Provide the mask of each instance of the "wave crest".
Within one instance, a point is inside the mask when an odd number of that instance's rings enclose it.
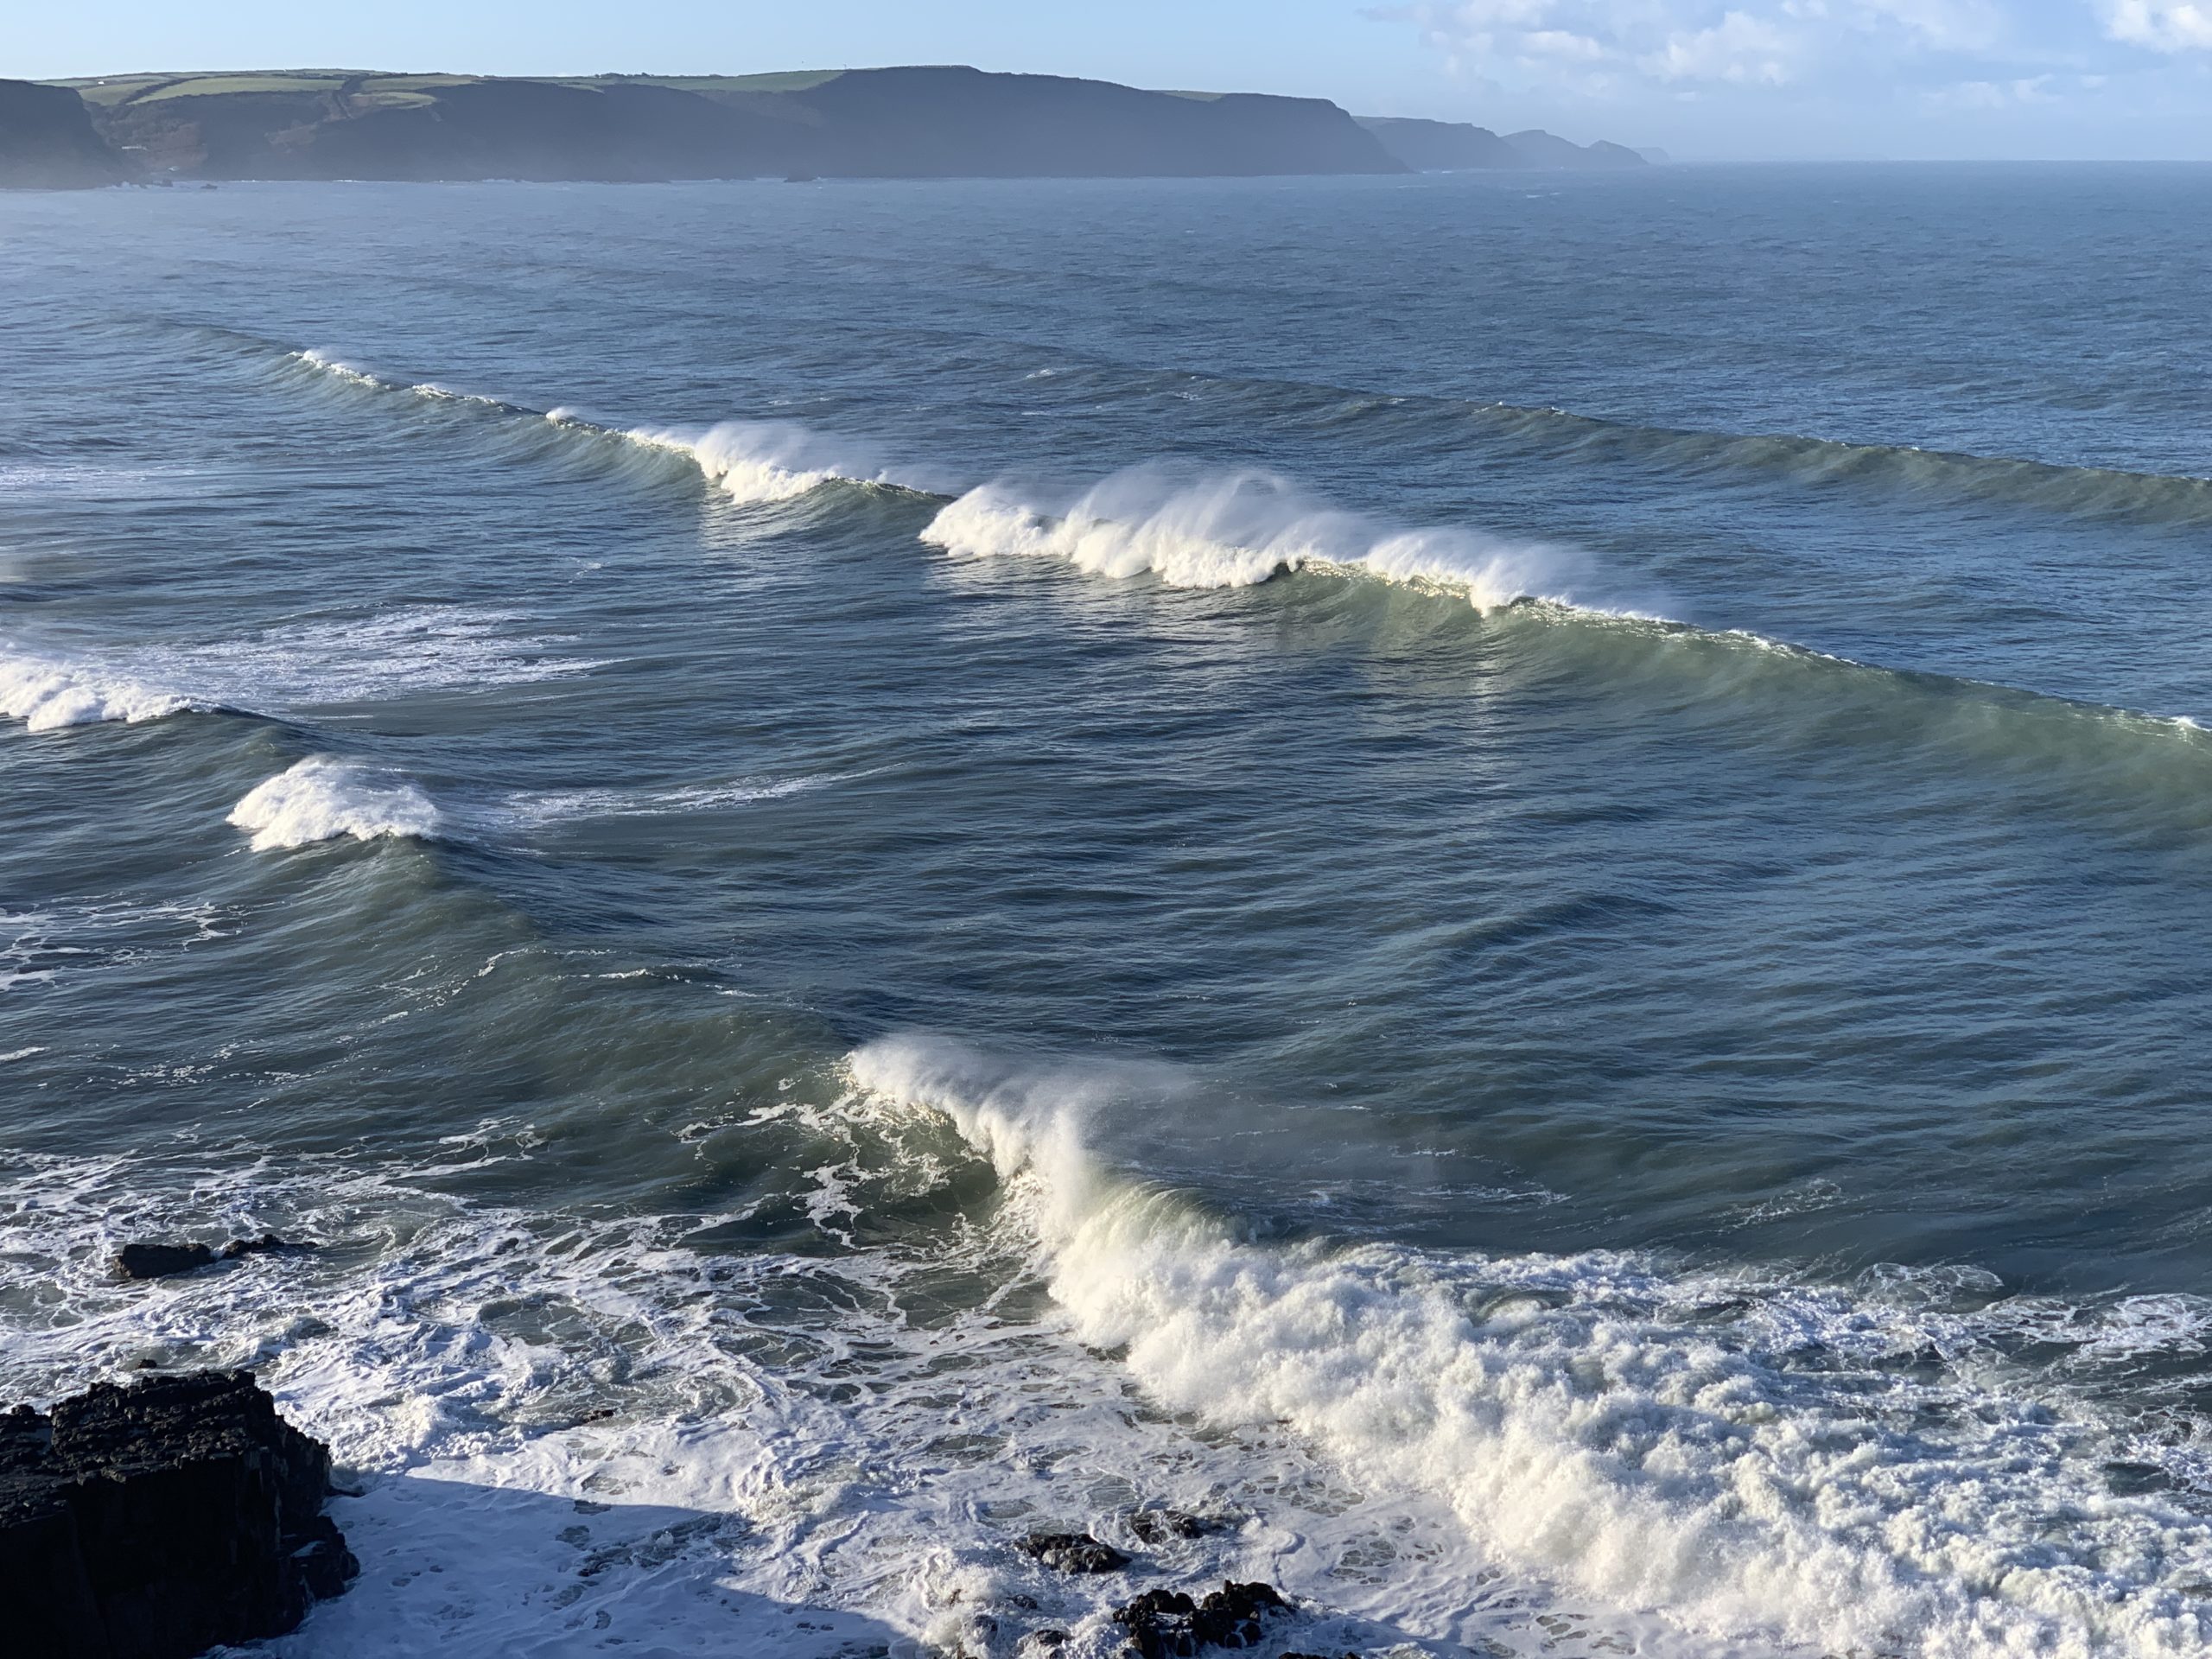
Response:
[[[897,483],[865,444],[783,422],[731,421],[704,429],[637,428],[618,434],[636,444],[681,454],[693,462],[711,484],[741,505],[767,505],[795,499],[831,482],[891,485]],[[556,410],[556,424],[584,424],[567,410]]]
[[[139,722],[208,706],[190,697],[130,677],[86,665],[32,655],[0,655],[0,715],[23,721],[30,732],[44,732],[78,725],[112,721]]]
[[[1576,605],[1574,588],[1587,581],[1586,562],[1572,550],[1544,544],[1509,543],[1463,529],[1395,529],[1318,501],[1275,474],[1248,469],[1187,482],[1151,467],[1117,473],[1064,505],[1041,505],[1009,483],[992,483],[970,491],[945,506],[921,533],[925,542],[960,556],[1048,557],[1118,579],[1147,573],[1174,588],[1213,588],[1256,585],[1281,574],[1316,568],[1459,592],[1485,613],[1527,598]]]
[[[429,838],[437,835],[441,816],[430,799],[410,780],[372,770],[360,763],[320,756],[308,758],[255,788],[238,802],[226,821],[253,834],[251,847],[258,851],[295,848],[348,836],[363,842],[386,836]]]

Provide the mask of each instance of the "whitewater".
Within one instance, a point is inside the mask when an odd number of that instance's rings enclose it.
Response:
[[[2212,1652],[2212,1283],[2206,1282],[2202,942],[2212,927],[2212,658],[2196,598],[2212,469],[2187,235],[2204,183],[2175,171],[1677,170],[1526,191],[1482,180],[298,188],[8,200],[23,377],[0,430],[0,1405],[152,1370],[248,1366],[340,1465],[331,1510],[367,1570],[269,1650],[294,1656],[471,1651],[1107,1659],[1137,1593],[1262,1580],[1283,1592],[1257,1656],[1647,1655],[1655,1659],[2172,1659]],[[311,1246],[147,1284],[112,1274],[121,1245],[273,1234]],[[1071,1574],[1025,1547],[1033,1534],[1089,1533],[1127,1565]]]

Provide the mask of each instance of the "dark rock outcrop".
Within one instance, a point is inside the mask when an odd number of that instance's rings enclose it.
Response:
[[[21,1407],[0,1418],[0,1626],[7,1651],[63,1659],[186,1659],[213,1646],[279,1635],[296,1626],[314,1599],[337,1594],[359,1569],[335,1526],[321,1510],[330,1484],[327,1449],[285,1422],[249,1373],[207,1373],[148,1379],[129,1387],[102,1385],[56,1405],[50,1415]]]
[[[96,131],[83,100],[72,89],[12,79],[0,79],[0,188],[82,188],[117,183],[130,175],[130,167]]]
[[[1020,1548],[1050,1569],[1076,1573],[1099,1573],[1120,1571],[1129,1564],[1131,1558],[1123,1552],[1086,1534],[1033,1533],[1021,1541]]]
[[[1290,1603],[1269,1584],[1224,1581],[1221,1588],[1197,1600],[1184,1592],[1151,1589],[1116,1611],[1111,1617],[1128,1632],[1128,1650],[1141,1659],[1192,1659],[1207,1648],[1239,1649],[1259,1644],[1265,1634],[1263,1620],[1268,1614],[1288,1611]]]
[[[270,1233],[257,1238],[232,1240],[217,1251],[200,1243],[181,1245],[140,1242],[124,1245],[117,1254],[113,1266],[119,1276],[136,1281],[183,1275],[218,1263],[260,1254],[288,1254],[309,1250],[311,1246],[287,1242]]]

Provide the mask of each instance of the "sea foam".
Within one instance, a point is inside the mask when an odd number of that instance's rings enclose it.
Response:
[[[996,482],[971,490],[944,507],[922,532],[922,540],[952,553],[975,556],[1012,556],[1057,559],[1111,577],[1151,574],[1172,587],[1208,588],[1249,586],[1302,569],[1330,569],[1459,593],[1485,613],[1525,597],[1576,603],[1576,587],[1587,585],[1587,563],[1571,550],[1544,544],[1506,542],[1465,529],[1391,527],[1320,502],[1277,474],[1249,469],[1190,481],[1143,467],[1116,474],[1067,502],[1044,500],[1012,485]]]
[[[348,836],[363,842],[385,836],[429,838],[437,833],[441,817],[434,804],[410,780],[377,772],[358,762],[317,756],[306,759],[254,789],[237,804],[227,822],[253,833],[251,846],[257,850],[288,849]]]
[[[1719,1640],[1943,1659],[2005,1655],[2199,1655],[2212,1643],[2212,1618],[2192,1590],[2212,1567],[2212,1527],[2169,1497],[2117,1497],[2101,1478],[2098,1427],[2041,1402],[1948,1379],[1920,1386],[1867,1364],[1877,1390],[1823,1392],[1823,1374],[1789,1370],[1773,1357],[1817,1341],[1843,1359],[1887,1351],[1910,1313],[1841,1293],[1767,1286],[1733,1322],[1695,1312],[1745,1289],[1681,1281],[1630,1255],[1461,1259],[1386,1245],[1262,1244],[1191,1203],[1118,1176],[1087,1149],[1080,1078],[1008,1068],[942,1042],[890,1039],[859,1050],[848,1063],[857,1089],[889,1104],[942,1112],[999,1173],[1011,1216],[1042,1248],[1051,1289],[1087,1347],[1117,1351],[1154,1402],[1227,1427],[1291,1427],[1338,1458],[1362,1484],[1425,1491],[1448,1502],[1477,1543],[1512,1566],[1629,1609],[1660,1608],[1680,1628]]]

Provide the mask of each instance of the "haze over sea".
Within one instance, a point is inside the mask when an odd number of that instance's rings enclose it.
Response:
[[[1006,1653],[1046,1627],[1103,1655],[1133,1583],[1265,1577],[1324,1609],[1278,1627],[1270,1653],[2187,1656],[2212,1652],[2205,951],[2212,929],[2212,487],[2205,168],[1938,166],[1230,181],[273,187],[15,198],[0,204],[7,317],[0,479],[0,1395],[41,1400],[142,1365],[250,1364],[353,1474],[334,1513],[370,1571],[272,1653]],[[270,1231],[323,1248],[149,1286],[106,1276],[119,1242]],[[1135,1578],[1053,1574],[1014,1548],[1036,1529],[1091,1531],[1141,1557]]]

